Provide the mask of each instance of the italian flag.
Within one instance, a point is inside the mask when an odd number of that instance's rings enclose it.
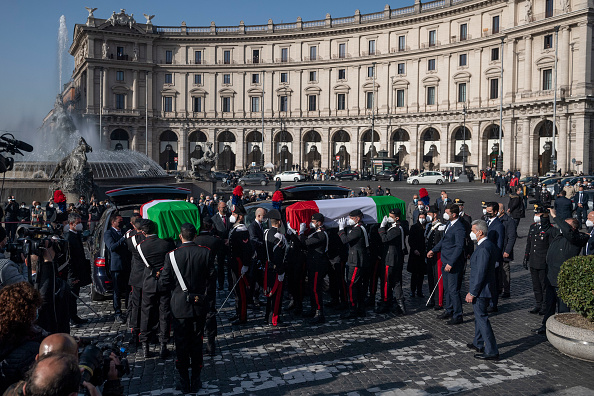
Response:
[[[179,235],[182,224],[187,223],[195,224],[194,225],[198,231],[200,227],[200,214],[198,208],[194,204],[181,200],[153,200],[143,204],[140,208],[140,214],[142,218],[151,220],[155,222],[157,226],[157,233],[159,238],[164,239],[170,239],[177,240]]]
[[[363,222],[367,224],[374,223],[381,223],[383,217],[388,215],[390,210],[394,208],[399,208],[404,216],[406,212],[406,205],[404,201],[398,198],[391,196],[374,196],[370,197],[347,198],[307,201],[298,202],[287,207],[285,214],[286,220],[294,230],[299,230],[300,223],[304,223],[309,226],[311,220],[311,216],[315,213],[320,213],[324,215],[325,219],[324,225],[328,228],[337,227],[336,219],[347,217],[352,210],[359,209],[364,213]]]

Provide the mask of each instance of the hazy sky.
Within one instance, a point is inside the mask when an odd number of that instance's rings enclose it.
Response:
[[[304,21],[323,19],[328,12],[334,17],[351,16],[358,8],[363,14],[382,11],[386,3],[381,1],[343,0],[316,1],[312,0],[290,1],[248,0],[204,1],[136,1],[89,0],[85,1],[65,0],[50,1],[44,0],[22,1],[4,1],[1,7],[2,19],[0,26],[3,54],[0,64],[0,130],[12,130],[18,139],[18,132],[34,130],[41,125],[43,118],[53,106],[59,83],[58,72],[57,42],[60,16],[65,15],[68,32],[68,48],[71,44],[74,24],[85,23],[88,14],[84,7],[98,7],[94,15],[98,18],[107,18],[115,11],[125,8],[127,13],[132,13],[137,22],[144,23],[143,13],[156,15],[152,22],[156,25],[179,26],[183,20],[190,26],[208,26],[212,20],[219,26],[231,25],[236,26],[241,20],[250,25],[266,24],[270,17],[275,23],[295,21],[299,15]],[[65,57],[63,84],[69,80],[73,67],[73,59],[68,53]],[[414,0],[398,0],[389,4],[393,9],[413,4]]]

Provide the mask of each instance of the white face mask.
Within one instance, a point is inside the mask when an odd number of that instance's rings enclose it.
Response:
[[[50,204],[49,207],[52,208],[55,206],[52,204]]]
[[[443,219],[446,221],[449,221],[450,219],[450,215],[448,213],[444,213],[443,215]]]
[[[426,218],[426,219],[428,222],[432,222],[433,219],[431,215],[427,215]]]
[[[315,229],[316,228],[316,224],[313,222],[310,223],[310,228]]]
[[[535,214],[534,218],[534,222],[536,223],[540,223],[541,221],[540,216],[536,216]]]
[[[594,227],[594,222],[593,222],[589,220],[586,221],[586,226],[589,227]]]
[[[83,231],[83,224],[81,223],[77,223],[79,224],[76,224],[74,229],[76,230],[74,231]]]
[[[347,222],[347,225],[352,226],[354,226],[356,224],[354,220],[350,218],[349,218]]]
[[[470,239],[473,241],[477,241],[477,237],[475,233],[471,232],[470,235]]]
[[[388,223],[394,223],[395,221],[396,220],[391,217],[388,217],[387,220]]]
[[[420,211],[424,209],[424,206],[422,205],[418,205],[418,210]]]
[[[426,218],[419,218],[419,223],[421,224],[425,224],[426,222]]]
[[[483,215],[487,215],[487,211],[484,207],[483,210]]]
[[[232,223],[232,224],[236,222],[236,217],[235,215],[231,215],[229,218],[230,223]]]

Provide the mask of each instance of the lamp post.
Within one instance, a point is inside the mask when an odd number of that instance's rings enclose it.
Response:
[[[148,158],[148,81],[149,71],[146,72],[145,83],[145,154]]]
[[[501,40],[501,44],[500,57],[501,61],[500,90],[500,112],[499,135],[499,146],[497,164],[497,171],[503,171],[503,167],[502,144],[502,118],[503,96],[503,59],[504,43],[504,39],[502,36]]]
[[[262,138],[261,151],[262,149],[261,164],[263,170],[265,164],[264,163],[264,75],[265,71],[262,71],[262,94],[261,107],[262,127]]]
[[[458,182],[468,182],[470,181],[467,175],[466,170],[466,133],[465,120],[467,112],[467,109],[465,103],[463,106],[463,141],[462,152],[463,156],[462,173],[459,175]]]
[[[104,81],[103,83],[104,75],[104,69],[100,67],[100,85],[99,112],[99,142],[101,147],[102,139],[102,125],[103,105],[103,87]]]
[[[374,173],[373,160],[374,137],[375,129],[374,124],[375,126],[375,117],[376,95],[376,62],[372,62],[373,70],[373,84],[372,107],[372,123],[371,138],[370,157],[369,159],[371,167],[371,175],[375,174]]]
[[[556,149],[555,141],[556,133],[556,118],[557,96],[557,73],[558,51],[558,34],[560,26],[555,26],[555,51],[554,74],[554,90],[553,113],[553,118],[552,129],[553,127],[552,136],[552,151],[550,165],[550,172],[557,172]]]

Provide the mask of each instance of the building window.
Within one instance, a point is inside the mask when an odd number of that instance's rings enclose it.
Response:
[[[406,39],[404,35],[398,37],[398,51],[405,51],[406,49]]]
[[[491,61],[498,61],[499,59],[499,48],[497,47],[491,49]]]
[[[317,96],[315,95],[308,95],[308,110],[311,111],[316,111],[317,107]]]
[[[435,87],[427,87],[427,93],[426,104],[429,105],[435,105]]]
[[[127,58],[124,54],[124,47],[117,47],[116,52],[117,61],[118,60],[127,60]]]
[[[259,112],[260,110],[260,98],[258,97],[251,97],[251,112]]]
[[[168,84],[172,84],[173,82],[172,78],[172,74],[168,73],[166,74],[165,75],[165,83]]]
[[[346,69],[338,69],[338,80],[345,80],[346,78]]]
[[[458,102],[466,102],[466,83],[459,83],[458,86]]]
[[[281,73],[280,74],[280,82],[283,83],[288,83],[288,74],[287,72],[283,72]]]
[[[543,80],[542,89],[545,90],[551,90],[552,88],[552,69],[546,69],[542,71],[542,76]]]
[[[366,95],[366,108],[369,109],[373,109],[374,107],[374,92],[367,92]]]
[[[260,82],[260,78],[259,80],[260,74],[256,73],[255,73],[253,74],[252,75],[252,84],[259,84]]]
[[[116,81],[124,81],[124,71],[117,71],[116,74]]]
[[[499,82],[497,78],[495,78],[490,80],[490,89],[489,98],[492,99],[497,99],[499,96],[499,91],[498,82]]]
[[[166,64],[172,64],[173,62],[173,58],[172,51],[170,50],[166,50]]]
[[[312,60],[312,61],[317,59],[317,46],[310,46],[310,60]]]
[[[202,112],[202,97],[194,97],[193,100],[193,111],[196,112]]]
[[[459,40],[462,41],[467,40],[467,25],[466,23],[460,25],[460,33]]]
[[[281,62],[288,62],[288,48],[282,48],[281,51]]]
[[[436,30],[433,30],[429,31],[429,46],[431,47],[436,45]]]
[[[404,107],[404,100],[405,98],[404,93],[405,93],[404,89],[400,89],[396,91],[396,106],[399,107]]]
[[[338,94],[337,97],[337,109],[340,110],[345,110],[346,108],[346,94]]]
[[[370,66],[369,68],[368,66],[368,70],[367,77],[372,78],[374,77],[374,68],[375,68],[374,66]]]
[[[231,75],[229,74],[223,74],[223,84],[231,84]]]
[[[197,85],[202,85],[202,75],[200,74],[194,74],[194,84]]]
[[[368,45],[369,55],[375,55],[376,51],[376,44],[375,40],[369,40]]]
[[[280,109],[281,112],[285,112],[288,111],[288,97],[286,96],[280,96],[279,101],[280,101],[279,105]]]
[[[551,49],[553,46],[553,35],[551,34],[544,36],[544,49]]]
[[[309,74],[309,80],[310,82],[314,82],[317,81],[317,72],[315,71],[310,71]]]
[[[428,62],[428,70],[430,71],[434,71],[436,67],[435,60],[436,59],[429,59]]]
[[[397,68],[397,72],[400,76],[401,75],[405,74],[405,63],[398,63]]]
[[[165,112],[172,112],[173,106],[172,107],[173,101],[173,97],[167,96],[165,97],[164,98],[164,103],[163,107]]]
[[[554,1],[552,0],[546,0],[545,7],[545,17],[552,17],[554,12],[553,13],[554,5]]]
[[[222,100],[222,112],[227,113],[231,111],[231,97],[223,97]]]
[[[492,21],[492,33],[495,34],[499,33],[500,29],[500,17],[498,16],[493,16]]]
[[[467,54],[460,54],[459,57],[459,66],[467,66]]]
[[[224,53],[224,60],[223,58],[224,64],[230,64],[231,62],[231,51],[229,50],[225,50]]]
[[[344,43],[340,43],[339,46],[339,58],[346,58],[346,44]]]
[[[123,94],[116,94],[116,109],[123,110],[125,107],[125,95]]]
[[[195,51],[195,60],[194,58],[195,64],[202,64],[202,51]]]
[[[260,63],[260,51],[258,50],[252,50],[252,63],[256,64]]]

